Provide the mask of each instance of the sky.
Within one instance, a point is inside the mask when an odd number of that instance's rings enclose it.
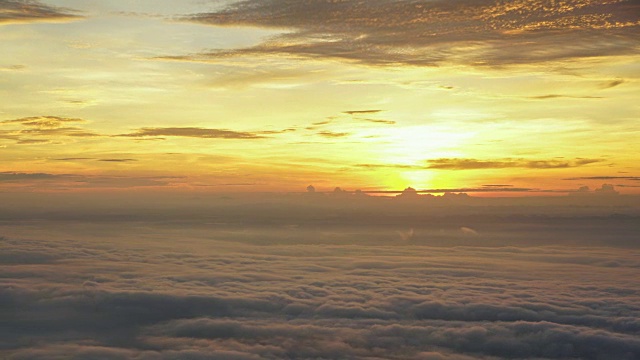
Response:
[[[337,186],[348,190],[395,191],[410,187],[420,190],[447,189],[494,189],[493,195],[512,193],[541,195],[600,189],[606,183],[622,194],[640,194],[640,106],[637,101],[640,90],[640,5],[634,0],[517,0],[395,1],[317,0],[178,1],[0,0],[0,192],[50,192],[131,190],[221,192],[303,192],[310,183],[319,191],[331,191]]]
[[[316,359],[481,360],[532,359],[640,359],[640,42],[640,2],[633,0],[0,0],[0,358],[12,360],[69,359],[201,360]]]

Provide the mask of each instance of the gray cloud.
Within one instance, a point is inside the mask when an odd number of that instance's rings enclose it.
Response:
[[[25,0],[2,0],[0,3],[0,25],[6,24],[17,23],[42,22],[57,22],[78,19],[81,17],[76,12],[70,9],[57,7],[43,4],[39,1]]]
[[[547,160],[506,159],[494,160],[462,159],[464,158],[444,158],[429,160],[427,168],[432,169],[455,170],[495,169],[506,168],[520,168],[543,169],[571,168],[583,166],[604,161],[599,159],[577,159],[573,161]]]
[[[231,57],[277,54],[311,58],[333,58],[373,65],[388,65],[399,64],[431,66],[446,62],[486,65],[533,63],[582,57],[594,57],[635,53],[640,45],[635,34],[639,25],[636,15],[639,6],[632,1],[619,1],[571,0],[559,3],[548,0],[504,2],[490,0],[472,1],[402,1],[380,0],[363,2],[355,0],[335,1],[313,0],[298,1],[288,0],[248,0],[235,3],[217,12],[197,14],[185,17],[181,20],[217,26],[250,26],[293,30],[256,46],[242,49],[224,50],[185,56],[168,56],[163,58],[177,60],[219,60]]]
[[[38,236],[23,228],[24,237],[1,237],[3,278],[0,288],[0,351],[7,359],[91,358],[138,359],[261,359],[367,358],[402,359],[565,359],[570,358],[631,360],[640,356],[640,308],[637,304],[638,285],[635,281],[640,262],[630,249],[570,245],[485,247],[440,247],[371,243],[369,233],[361,235],[366,246],[347,244],[277,244],[265,242],[258,246],[230,238],[234,230],[201,229],[177,223],[148,226],[120,222],[103,224],[71,223],[63,229],[42,227]],[[235,234],[255,240],[267,230],[242,228]],[[294,236],[313,237],[320,235],[308,228]],[[480,231],[468,241],[484,238]],[[4,232],[22,228],[7,225]],[[321,231],[340,232],[338,228],[325,228]],[[390,238],[398,235],[389,228]],[[460,226],[452,228],[460,236]],[[281,230],[274,238],[287,234]]]

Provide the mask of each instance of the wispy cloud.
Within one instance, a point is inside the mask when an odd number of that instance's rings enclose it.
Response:
[[[117,136],[130,137],[181,137],[204,138],[231,139],[262,139],[267,137],[258,132],[250,132],[236,131],[224,129],[218,129],[194,127],[149,127],[147,128],[143,128],[131,133],[117,135]]]
[[[357,164],[355,165],[356,167],[372,169],[392,168],[395,169],[421,169],[425,167],[416,165],[396,164],[368,164],[364,163],[362,164]]]
[[[68,123],[83,123],[87,121],[77,118],[73,118],[54,116],[35,116],[33,117],[27,117],[15,119],[0,121],[0,125],[3,124],[17,124],[29,127],[43,128],[48,129],[54,129],[59,128],[63,126]]]
[[[45,173],[32,173],[10,172],[0,172],[0,182],[10,182],[26,180],[39,180],[54,179],[62,175],[57,175]]]
[[[574,95],[552,94],[548,94],[546,95],[530,96],[529,99],[539,100],[560,99],[558,98],[587,99],[602,99],[605,97],[597,96],[580,96]]]
[[[44,4],[38,1],[28,0],[2,0],[0,3],[0,25],[16,23],[43,22],[57,22],[73,20],[81,18],[75,10],[53,6]]]
[[[64,174],[44,173],[8,172],[0,172],[0,183],[16,186],[21,188],[44,189],[74,189],[83,188],[87,189],[98,188],[125,188],[148,187],[160,187],[169,186],[181,181],[179,177],[148,176],[144,177],[126,176],[92,175],[76,174],[62,173]],[[120,161],[120,159],[107,159],[104,161]],[[132,161],[135,159],[122,159],[125,161]]]
[[[367,115],[379,113],[383,111],[384,110],[353,110],[351,111],[346,111],[342,112],[345,114],[352,115]]]
[[[398,169],[425,169],[448,170],[466,170],[489,169],[519,168],[542,169],[547,169],[570,168],[584,166],[591,164],[602,162],[602,159],[583,159],[579,158],[571,161],[557,160],[504,159],[489,159],[485,160],[464,158],[441,158],[437,159],[428,160],[426,165],[388,164],[357,164],[356,167],[375,169],[385,168]],[[510,186],[511,185],[484,185],[486,188],[495,187]]]
[[[385,110],[373,109],[371,110],[360,110],[344,111],[343,114],[350,115],[353,120],[373,123],[380,124],[390,125],[394,125],[397,123],[394,120],[380,119],[368,117],[368,115],[372,115],[379,114]]]
[[[419,189],[414,192],[417,194],[429,194],[452,193],[484,193],[493,192],[497,193],[502,192],[549,192],[549,190],[545,190],[532,188],[514,187],[511,184],[504,187],[481,187],[441,188]],[[362,192],[369,194],[401,194],[405,192],[405,190],[368,190]]]
[[[52,160],[61,161],[76,161],[93,160],[97,160],[93,158],[83,157],[69,157],[67,158],[60,158],[54,159]]]
[[[281,134],[298,131],[294,127],[282,129],[251,131],[237,131],[226,129],[205,128],[197,127],[147,127],[138,129],[132,132],[115,135],[102,134],[77,127],[68,126],[68,124],[79,123],[87,123],[84,119],[53,116],[34,116],[0,121],[0,139],[14,140],[19,144],[32,144],[49,142],[61,137],[101,137],[105,136],[134,138],[138,140],[163,139],[167,137],[183,137],[213,139],[228,139],[251,140],[268,138],[272,135]],[[114,158],[114,162],[123,160]],[[3,131],[2,126],[8,127]],[[100,161],[109,161],[104,159]]]
[[[100,159],[97,161],[108,162],[134,162],[138,161],[137,159],[129,158],[110,158],[106,159]]]
[[[8,72],[13,71],[21,71],[26,69],[26,66],[24,65],[10,65],[6,66],[0,66],[0,71],[4,71]]]
[[[51,141],[52,140],[44,139],[21,139],[15,138],[17,144],[25,145],[42,144],[50,143]],[[0,138],[3,138],[1,134],[0,132]],[[9,139],[12,137],[4,137]]]
[[[562,180],[627,180],[640,181],[640,176],[593,176],[589,177],[576,177],[566,178]]]
[[[603,84],[601,86],[602,89],[608,89],[619,86],[620,85],[626,82],[622,79],[617,79]]]
[[[532,63],[581,57],[592,57],[635,53],[640,42],[636,35],[640,22],[637,17],[638,5],[633,1],[570,0],[559,2],[541,0],[504,2],[491,0],[433,1],[405,1],[389,0],[367,1],[348,0],[342,1],[309,0],[303,1],[279,0],[246,0],[231,5],[219,11],[185,16],[182,20],[217,26],[249,26],[291,30],[254,47],[209,52],[190,56],[172,56],[173,60],[221,59],[240,56],[281,54],[298,57],[339,59],[373,65],[387,65],[398,64],[430,66],[445,62],[485,65]]]
[[[552,169],[579,167],[604,161],[600,159],[576,159],[572,161],[550,160],[507,159],[486,160],[457,158],[442,158],[438,159],[428,160],[427,168],[432,169],[455,170],[495,169],[508,168]]]
[[[108,162],[119,163],[134,162],[138,161],[138,159],[130,158],[102,158],[80,157],[68,157],[66,158],[56,158],[51,160],[56,161],[72,162],[83,161],[91,161]]]
[[[84,129],[76,127],[60,127],[62,128],[45,129],[41,128],[37,129],[32,129],[22,130],[18,133],[21,135],[39,136],[58,137],[62,136],[71,137],[98,137],[103,135],[94,132],[88,131]]]
[[[101,134],[78,127],[68,125],[80,123],[86,123],[84,119],[55,116],[34,116],[0,121],[0,139],[14,140],[16,144],[27,145],[42,144],[49,143],[61,138],[85,138],[102,136]]]
[[[367,122],[380,124],[391,125],[395,125],[397,121],[381,119],[363,118],[357,118],[355,119]]]
[[[318,131],[320,132],[317,132],[317,135],[328,138],[337,138],[346,137],[350,135],[350,133],[344,132],[323,131],[322,131]]]

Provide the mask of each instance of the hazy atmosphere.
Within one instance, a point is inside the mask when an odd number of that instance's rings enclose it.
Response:
[[[384,359],[445,360],[558,359],[631,360],[640,358],[640,85],[640,5],[634,0],[184,0],[109,0],[0,0],[0,359],[80,359],[197,360],[202,359]]]

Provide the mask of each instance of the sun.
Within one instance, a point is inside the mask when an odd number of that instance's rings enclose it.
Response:
[[[465,144],[475,135],[469,132],[462,132],[440,125],[421,125],[401,127],[392,129],[386,128],[369,129],[366,133],[362,133],[364,139],[368,139],[367,164],[375,165],[376,172],[375,177],[380,180],[378,184],[382,184],[388,189],[400,190],[410,186],[416,188],[431,188],[438,182],[438,172],[428,169],[428,160],[432,159],[463,156]]]

